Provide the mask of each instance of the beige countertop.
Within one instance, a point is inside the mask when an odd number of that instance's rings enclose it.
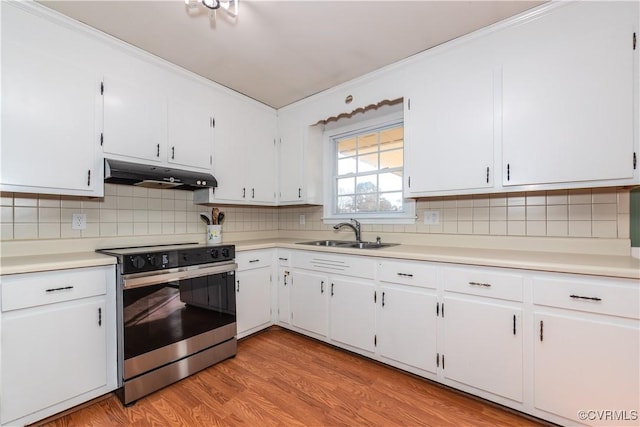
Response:
[[[94,252],[70,252],[68,253],[62,253],[42,255],[4,257],[0,258],[0,274],[4,275],[25,273],[78,268],[111,265],[116,264],[116,258]]]
[[[240,241],[236,243],[236,251],[242,251],[277,247],[282,248],[379,257],[451,263],[495,267],[513,268],[531,270],[593,275],[623,278],[640,279],[640,259],[629,256],[614,256],[583,254],[491,249],[485,249],[431,246],[419,245],[400,245],[377,249],[362,249],[310,246],[297,244],[300,239],[264,239],[251,241]]]
[[[400,245],[377,249],[332,248],[299,245],[300,239],[270,239],[231,241],[224,243],[235,244],[237,251],[277,248],[292,249],[376,257],[440,262],[471,265],[581,274],[634,279],[640,279],[640,259],[629,256],[614,256],[583,254],[492,249],[482,249],[436,246],[418,245]],[[0,258],[0,274],[4,275],[115,264],[116,258],[93,252],[72,252],[54,254],[4,257]]]

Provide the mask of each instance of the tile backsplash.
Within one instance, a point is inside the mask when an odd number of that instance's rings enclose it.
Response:
[[[410,225],[363,225],[363,231],[376,232],[462,234],[509,236],[585,237],[590,238],[630,238],[630,190],[618,188],[592,189],[498,194],[419,199],[416,206],[417,222]],[[105,184],[105,198],[98,199],[30,194],[2,193],[0,201],[0,240],[54,239],[183,234],[203,234],[206,228],[198,216],[202,212],[207,212],[210,208],[193,204],[191,192],[179,190],[160,190],[110,184]],[[224,231],[240,232],[285,230],[330,231],[333,227],[322,223],[323,208],[319,206],[301,207],[220,207],[225,213]],[[87,227],[83,230],[72,230],[71,221],[73,213],[86,213]],[[424,210],[439,211],[441,222],[437,225],[424,225]],[[305,216],[305,225],[300,225],[300,214]]]
[[[461,234],[508,236],[528,236],[610,238],[629,238],[630,228],[629,189],[613,188],[552,191],[430,198],[418,200],[416,206],[417,224],[405,225],[363,225],[363,231],[374,232]],[[289,207],[280,209],[279,230],[331,230],[332,226],[322,223],[323,207]],[[440,224],[436,225],[424,225],[424,210],[439,211]],[[305,215],[305,224],[300,226],[300,215]]]

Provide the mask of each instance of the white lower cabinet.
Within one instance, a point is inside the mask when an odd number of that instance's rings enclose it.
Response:
[[[513,269],[378,258],[374,255],[353,256],[324,252],[292,250],[279,261],[278,324],[296,331],[424,377],[561,425],[637,425],[640,406],[640,290],[637,280],[557,273],[535,272]]]
[[[597,425],[638,425],[638,390],[640,355],[639,329],[636,322],[635,326],[626,322],[619,322],[599,316],[580,316],[573,313],[536,312],[534,324],[538,330],[534,350],[534,381],[535,385],[534,402],[536,408],[579,422],[586,422]],[[617,411],[618,414],[603,414],[601,418],[597,413],[588,413],[589,420],[579,419],[581,411]],[[631,420],[635,409],[636,418]]]
[[[550,276],[536,279],[534,283],[534,398],[534,408],[566,418],[572,423],[583,422],[592,425],[637,425],[640,414],[640,325],[639,319],[640,292],[637,281],[623,281],[612,279],[601,280],[571,276],[567,278]]]
[[[1,390],[2,424],[17,425],[29,424],[116,389],[115,321],[115,273],[113,267],[97,267],[7,276],[2,276],[2,319]]]
[[[290,297],[291,279],[290,254],[291,253],[279,250],[277,255],[278,259],[277,264],[278,268],[277,273],[277,292],[276,301],[277,309],[275,323],[289,325],[290,323]]]
[[[444,292],[439,312],[442,328],[442,338],[440,342],[440,365],[444,378],[518,403],[523,402],[524,390],[523,378],[524,374],[523,363],[523,278],[521,274],[513,273],[500,269],[477,267],[442,268],[442,287]]]
[[[434,373],[436,372],[436,347],[437,325],[436,307],[437,299],[435,290],[392,284],[385,284],[380,287],[380,305],[378,310],[377,333],[377,345],[379,353],[382,357],[406,366]]]
[[[373,281],[337,276],[330,279],[330,336],[331,340],[361,350],[372,353],[375,351],[376,320],[375,316],[377,295]]]
[[[272,250],[257,250],[238,253],[236,258],[238,265],[238,269],[236,273],[236,301],[237,323],[237,336],[240,338],[270,326],[272,322],[271,311],[271,304]]]
[[[517,304],[507,303],[476,297],[445,295],[440,311],[444,326],[442,352],[440,356],[440,364],[445,378],[519,402],[523,401],[523,355],[522,310]]]
[[[378,262],[377,278],[380,282],[377,327],[377,346],[379,356],[397,366],[411,370],[427,371],[435,374],[437,369],[436,363],[437,351],[436,345],[438,316],[437,307],[437,269],[430,263],[396,260],[386,260]]]
[[[291,278],[290,298],[291,320],[292,326],[308,332],[317,337],[326,337],[328,330],[327,318],[328,314],[328,278],[325,274],[302,270],[293,270]]]

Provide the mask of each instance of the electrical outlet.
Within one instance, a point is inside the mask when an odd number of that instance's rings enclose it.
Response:
[[[305,225],[306,223],[306,219],[304,214],[300,214],[299,217],[299,224],[301,225]]]
[[[440,211],[426,210],[424,212],[424,224],[431,225],[438,225],[439,223],[439,219]]]
[[[82,213],[79,214],[76,213],[72,214],[72,229],[77,230],[82,230],[86,229],[86,225],[87,221],[86,218],[86,214]]]

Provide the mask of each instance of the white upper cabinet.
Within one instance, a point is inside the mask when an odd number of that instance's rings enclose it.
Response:
[[[192,169],[210,170],[212,166],[213,135],[214,119],[211,107],[206,103],[193,96],[167,94],[133,79],[129,81],[119,78],[107,76],[104,82],[104,126],[103,151],[106,157],[128,158],[136,162],[154,162]],[[189,82],[183,82],[184,89],[192,89]]]
[[[279,136],[278,163],[279,197],[279,204],[323,204],[322,184],[323,176],[323,133],[320,126],[308,126],[292,113],[278,111],[278,132]]]
[[[247,121],[244,126],[244,151],[245,173],[245,184],[244,199],[249,203],[276,203],[276,153],[277,119],[275,111],[265,107],[249,106]]]
[[[208,106],[193,99],[169,97],[168,102],[167,127],[167,161],[173,164],[194,167],[209,170],[212,166],[213,132],[215,121],[213,114]]]
[[[501,36],[501,54],[503,58],[502,107],[503,114],[502,185],[509,186],[540,184],[573,183],[584,181],[608,181],[612,184],[628,182],[634,177],[634,83],[634,58],[638,55],[633,45],[634,19],[637,26],[638,2],[576,2],[556,9],[531,21],[504,31]]]
[[[268,204],[276,204],[276,150],[277,120],[275,110],[252,101],[242,102],[238,100],[228,99],[216,109],[215,138],[213,153],[213,173],[219,183],[214,192],[197,193],[195,200],[199,203],[209,203]]]
[[[106,155],[115,155],[128,157],[140,161],[148,161],[161,162],[165,159],[166,141],[166,99],[159,93],[135,80],[128,81],[123,79],[107,76],[104,82],[104,129],[103,150]]]
[[[2,133],[0,190],[7,191],[92,196],[101,196],[103,191],[101,163],[97,159],[101,121],[100,79],[96,71],[83,63],[71,52],[65,49],[53,50],[51,44],[52,34],[60,40],[73,41],[72,31],[54,25],[44,20],[38,20],[38,26],[32,26],[33,17],[7,4],[2,4]],[[24,34],[28,26],[30,33]]]
[[[279,149],[278,174],[279,184],[279,203],[294,203],[303,201],[302,193],[304,185],[303,171],[304,145],[302,125],[296,122],[295,119],[287,115],[279,114],[278,119]]]
[[[471,42],[437,54],[407,68],[407,96],[405,104],[405,196],[412,197],[480,189],[484,191],[493,186],[494,104],[494,71],[488,58],[486,45],[478,42]]]

